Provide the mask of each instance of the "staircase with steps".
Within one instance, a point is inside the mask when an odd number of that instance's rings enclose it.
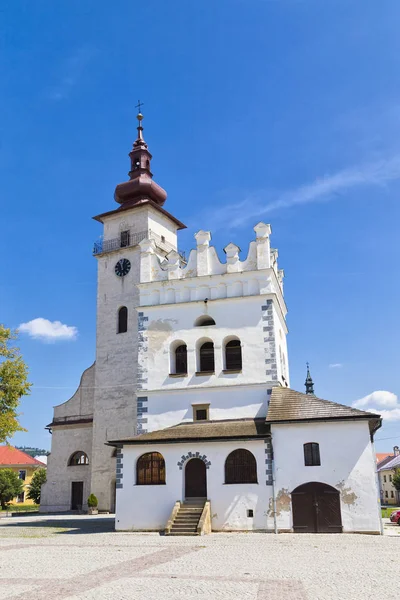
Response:
[[[179,536],[195,536],[200,535],[197,528],[205,505],[206,499],[204,498],[191,498],[182,502],[178,511],[173,520],[172,525],[166,533],[166,535]]]

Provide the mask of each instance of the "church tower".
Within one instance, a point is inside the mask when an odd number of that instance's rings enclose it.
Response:
[[[177,230],[186,227],[163,208],[168,193],[153,180],[151,169],[152,156],[143,137],[143,116],[139,111],[138,118],[137,138],[129,155],[130,161],[129,180],[116,186],[114,200],[120,205],[116,208],[93,218],[103,224],[103,237],[95,245],[94,254],[98,261],[96,356],[91,473],[91,491],[99,498],[99,509],[112,509],[115,480],[115,459],[112,455],[112,449],[104,444],[117,434],[132,435],[136,434],[136,388],[142,382],[137,361],[139,340],[137,307],[138,303],[138,285],[140,278],[140,242],[146,239],[153,240],[155,254],[162,260],[169,252],[177,250]]]

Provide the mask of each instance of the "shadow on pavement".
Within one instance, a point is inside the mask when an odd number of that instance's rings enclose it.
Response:
[[[36,519],[31,521],[27,519],[23,521],[3,523],[0,520],[0,531],[2,528],[13,529],[28,529],[32,528],[41,529],[48,529],[53,528],[59,531],[54,531],[55,534],[86,534],[112,532],[115,530],[115,518],[114,515],[95,519],[89,517],[82,517],[78,519],[70,518],[62,519],[45,518],[38,520]]]

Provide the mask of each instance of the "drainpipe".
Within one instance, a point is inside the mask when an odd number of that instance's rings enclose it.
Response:
[[[274,534],[278,534],[277,522],[276,513],[276,505],[275,484],[275,467],[274,454],[272,440],[272,434],[270,438],[271,448],[271,456],[272,478],[272,485],[273,507],[274,529]]]
[[[371,441],[372,451],[374,463],[375,472],[375,476],[377,492],[379,495],[379,502],[377,496],[377,503],[379,515],[380,531],[381,535],[385,534],[384,533],[384,529],[383,524],[381,507],[380,490],[380,486],[378,469],[377,468],[376,457],[374,441],[373,437],[371,435]]]

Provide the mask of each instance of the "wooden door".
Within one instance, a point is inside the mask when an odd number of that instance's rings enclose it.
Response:
[[[201,459],[193,458],[186,464],[185,471],[185,497],[188,498],[194,497],[207,498],[206,466],[205,464]]]
[[[292,493],[293,528],[295,532],[316,533],[337,533],[342,531],[341,515],[340,508],[340,494],[336,489],[324,484],[316,482],[311,482],[298,487]]]
[[[71,487],[71,510],[80,510],[82,509],[83,501],[83,482],[72,482]]]

